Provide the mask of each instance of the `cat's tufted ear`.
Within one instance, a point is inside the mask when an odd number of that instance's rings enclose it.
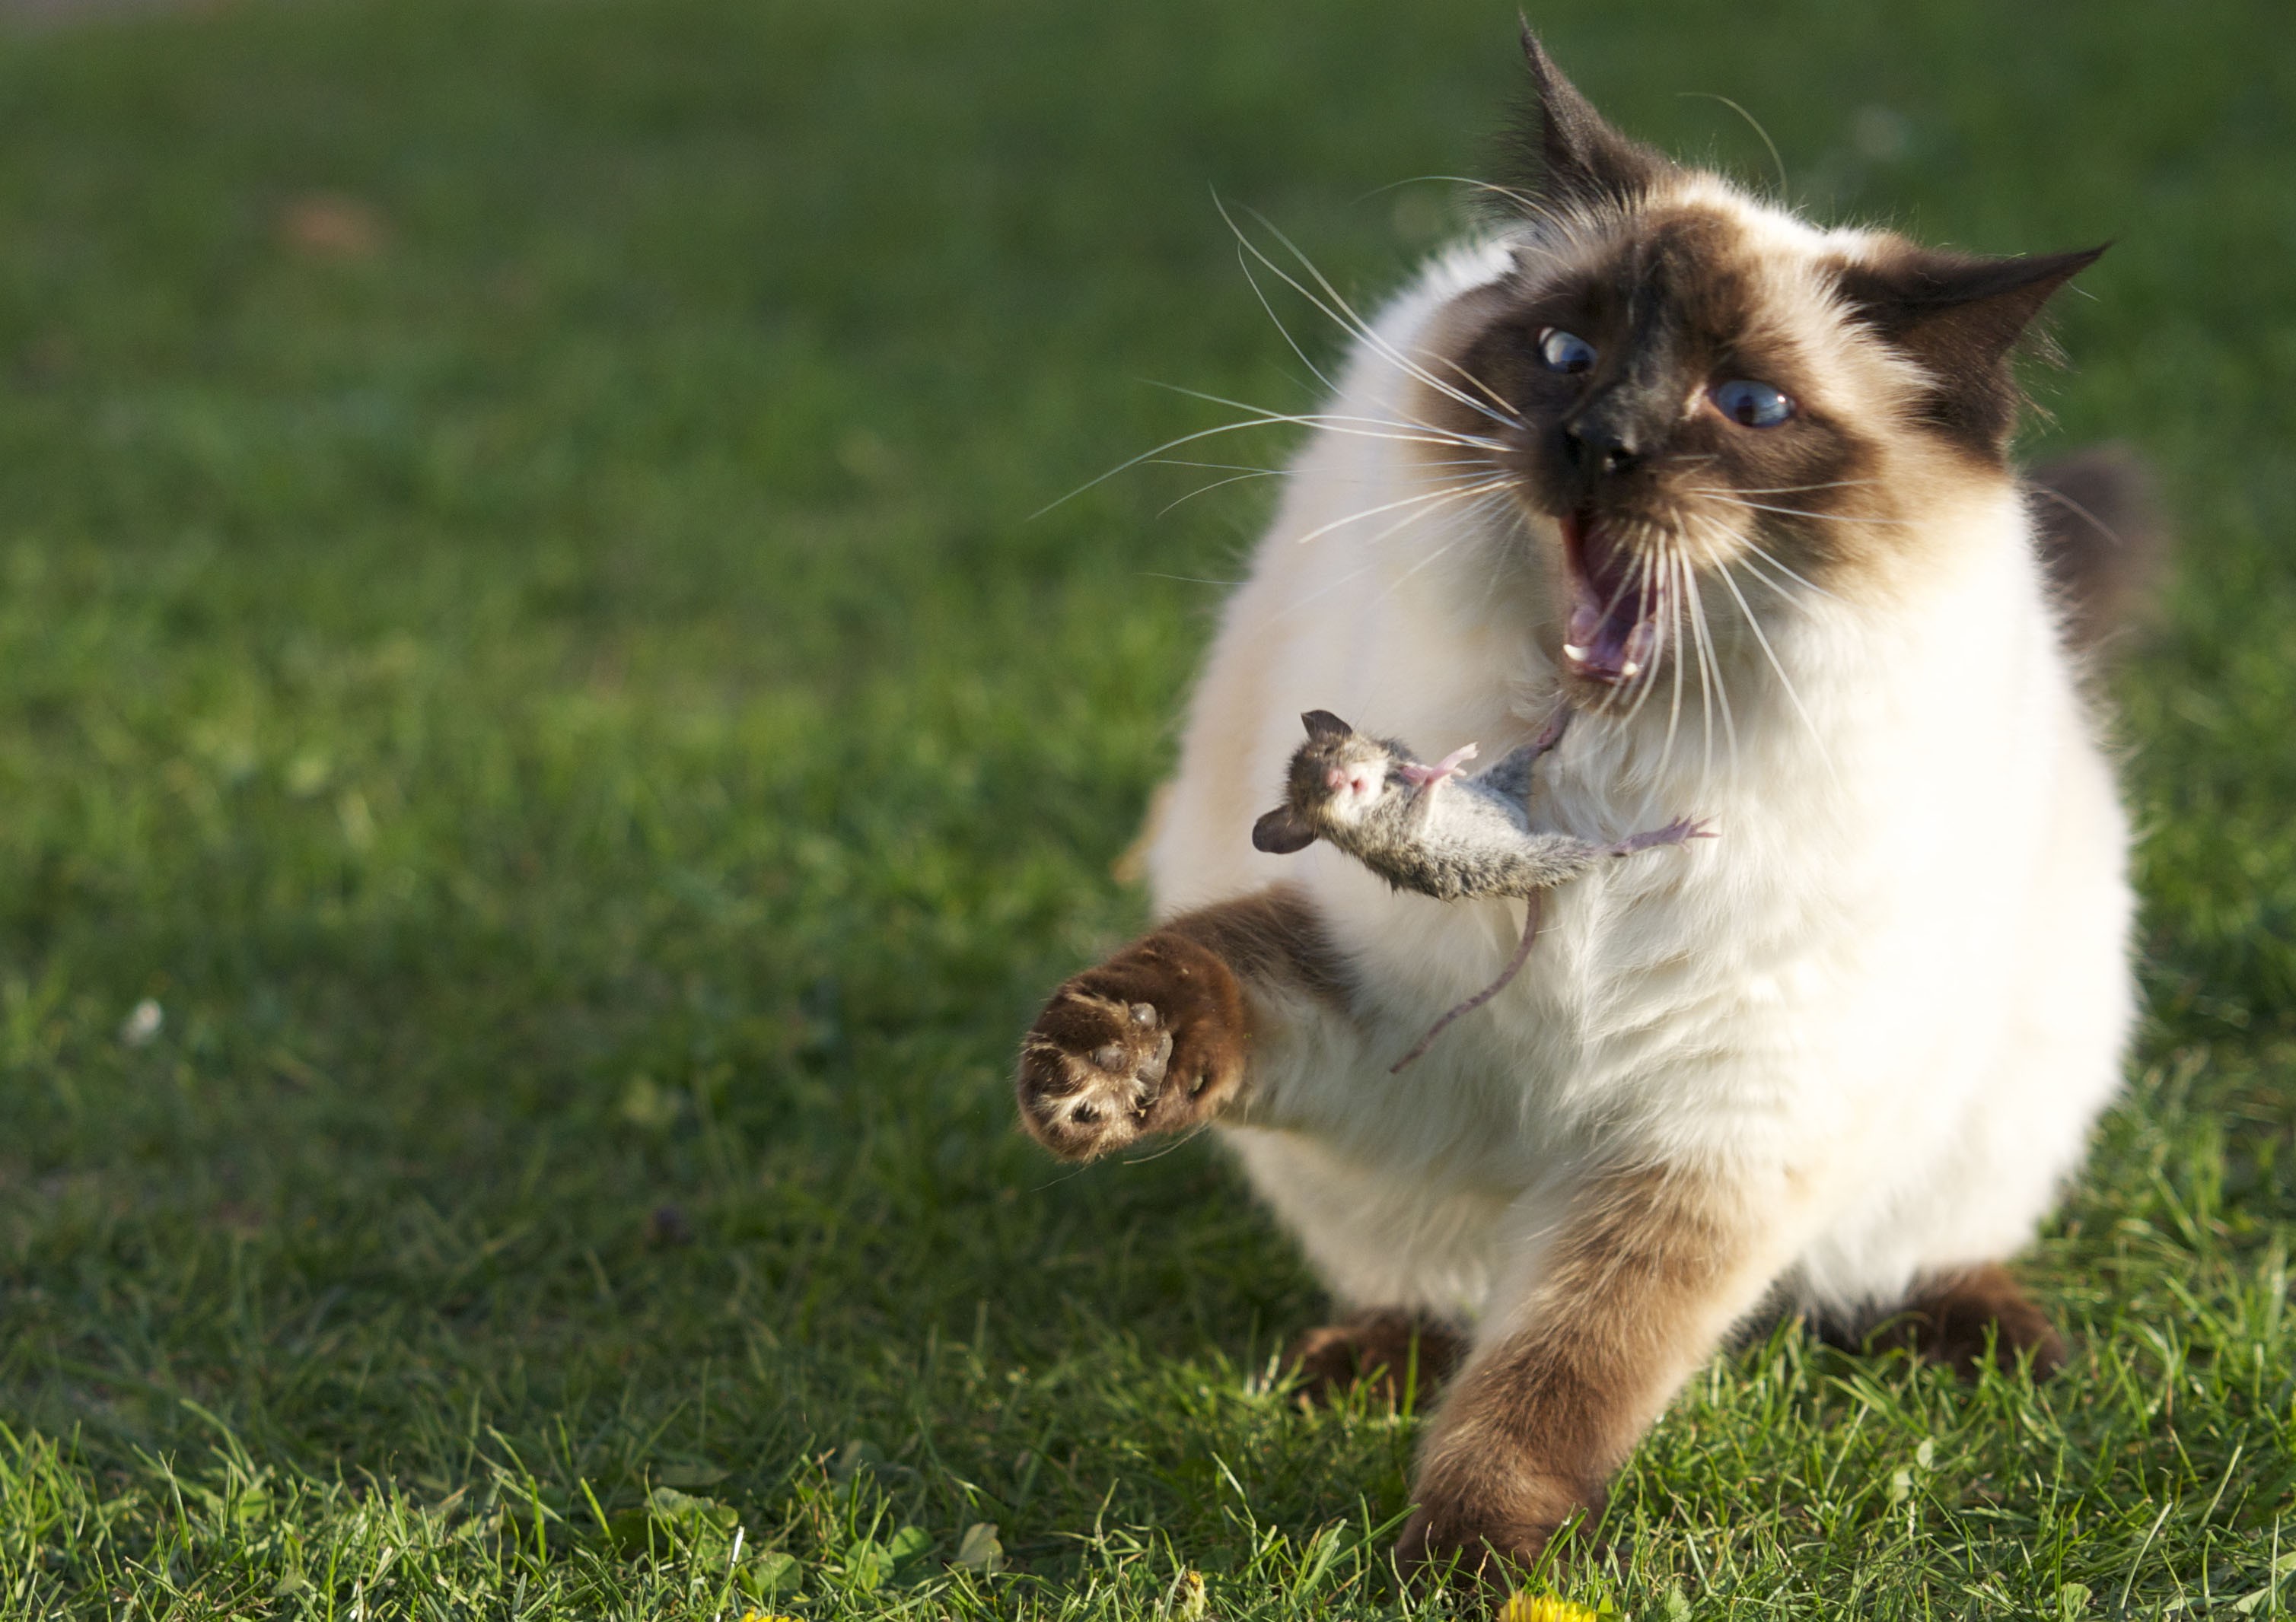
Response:
[[[1662,154],[1628,137],[1610,126],[1557,67],[1525,19],[1521,25],[1521,43],[1533,97],[1519,123],[1514,143],[1520,163],[1530,172],[1513,176],[1517,188],[1539,201],[1569,207],[1631,206],[1648,194],[1674,167]]]
[[[1925,414],[1936,426],[1997,453],[2005,445],[2021,397],[2008,365],[2009,353],[2054,291],[2105,252],[2105,246],[2046,255],[1988,259],[1906,245],[1898,250],[1843,266],[1840,283],[1856,316],[1884,340],[1920,362],[1932,381]]]

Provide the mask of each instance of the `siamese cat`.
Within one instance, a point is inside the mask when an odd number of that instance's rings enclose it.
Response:
[[[1017,1091],[1025,1128],[1071,1159],[1209,1122],[1349,1315],[1297,1348],[1310,1382],[1418,1360],[1450,1380],[1419,1451],[1405,1561],[1529,1562],[1605,1485],[1686,1377],[1756,1311],[1791,1309],[1852,1340],[1885,1323],[1919,1352],[1967,1368],[1987,1356],[2051,1370],[2063,1345],[2003,1266],[2052,1206],[2118,1081],[2134,1011],[2128,823],[2082,666],[2112,616],[2125,559],[2099,512],[2136,494],[2125,470],[2090,461],[2066,474],[2081,498],[2022,479],[2007,453],[2021,400],[2011,351],[2047,299],[2103,250],[1994,259],[1927,249],[1886,231],[1822,228],[1617,133],[1525,36],[1537,118],[1503,225],[1448,254],[1365,327],[1204,665],[1149,858],[1156,930],[1060,987],[1022,1043]],[[1519,975],[1400,1076],[1390,1069],[1441,1013],[1490,982],[1522,938],[1523,902],[1401,892],[1327,842],[1286,856],[1254,849],[1254,817],[1282,789],[1302,712],[1329,707],[1374,734],[1517,749],[1566,708],[1577,717],[1529,788],[1530,826],[1606,848],[1688,811],[1718,836],[1589,870],[1546,895],[1538,946]]]

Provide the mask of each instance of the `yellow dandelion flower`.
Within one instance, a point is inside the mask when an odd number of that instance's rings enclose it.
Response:
[[[1499,1614],[1499,1622],[1598,1622],[1598,1613],[1592,1609],[1550,1595],[1534,1595],[1525,1592],[1517,1592],[1505,1603]]]

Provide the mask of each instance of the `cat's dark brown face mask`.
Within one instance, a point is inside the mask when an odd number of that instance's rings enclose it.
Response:
[[[2103,250],[2022,259],[1980,259],[1931,252],[1896,237],[1767,228],[1742,206],[1607,126],[1526,35],[1536,104],[1533,174],[1513,192],[1531,217],[1513,278],[1470,299],[1447,373],[1467,381],[1427,403],[1448,425],[1498,439],[1523,507],[1554,523],[1561,668],[1584,684],[1613,689],[1649,676],[1710,594],[1754,626],[1761,606],[1885,553],[1907,502],[1936,494],[1940,478],[2001,479],[2020,397],[2009,363],[2011,347],[2051,292]]]

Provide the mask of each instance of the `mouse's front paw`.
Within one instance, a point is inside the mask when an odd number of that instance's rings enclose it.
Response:
[[[1236,1091],[1242,1073],[1245,1019],[1242,990],[1228,966],[1202,945],[1161,930],[1061,987],[1022,1042],[1016,1087],[1022,1125],[1034,1137],[1063,1159],[1087,1159],[1119,1148],[1141,1137],[1185,1128],[1210,1116]]]

